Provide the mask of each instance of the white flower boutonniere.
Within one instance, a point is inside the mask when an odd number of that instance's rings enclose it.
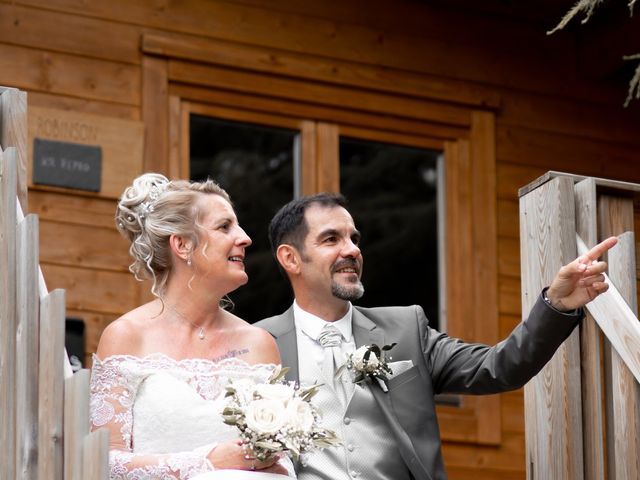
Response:
[[[378,383],[384,392],[389,391],[386,384],[389,375],[393,374],[392,370],[388,365],[385,353],[393,348],[397,343],[380,347],[375,344],[362,346],[350,355],[347,362],[347,368],[355,372],[354,383],[359,384],[366,381],[368,378]]]

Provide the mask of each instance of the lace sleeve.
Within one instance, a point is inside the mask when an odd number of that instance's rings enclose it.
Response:
[[[143,377],[119,362],[104,362],[94,356],[91,380],[91,397],[90,410],[92,431],[103,427],[109,429],[109,454],[110,480],[136,480],[154,478],[166,480],[176,479],[186,480],[198,474],[214,470],[206,456],[215,444],[208,445],[189,451],[167,454],[135,454],[132,449],[132,434],[133,406],[137,389]]]

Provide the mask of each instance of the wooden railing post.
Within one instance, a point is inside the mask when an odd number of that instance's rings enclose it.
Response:
[[[39,385],[39,411],[38,466],[38,479],[63,480],[63,419],[61,414],[63,411],[64,383],[60,380],[64,378],[63,366],[65,327],[64,321],[65,315],[65,290],[57,289],[46,296],[41,302],[40,338]]]
[[[522,263],[523,312],[527,312],[533,302],[533,294],[550,281],[557,269],[575,258],[575,252],[558,264],[556,251],[564,244],[571,244],[570,235],[573,229],[578,252],[581,256],[599,240],[617,234],[619,243],[608,252],[609,276],[604,275],[610,289],[586,305],[586,317],[580,325],[580,363],[575,364],[573,355],[564,357],[565,363],[561,366],[554,365],[558,353],[535,379],[525,387],[525,414],[528,469],[528,479],[583,478],[590,480],[606,478],[627,480],[640,478],[640,462],[637,453],[640,448],[640,325],[637,316],[637,305],[634,227],[634,199],[640,198],[640,185],[598,178],[588,178],[557,172],[549,172],[521,190],[520,204]],[[566,386],[581,377],[582,395],[577,395]],[[581,431],[571,417],[582,412]],[[568,213],[573,202],[569,191],[575,194],[575,213]],[[571,457],[579,451],[584,465],[577,465],[578,455]],[[604,351],[599,347],[604,336]],[[563,415],[569,418],[562,425]]]
[[[10,154],[10,150],[3,152],[0,148],[0,446],[0,478],[13,480],[15,473],[15,354],[16,306],[17,302],[16,293],[16,200],[17,173],[16,164],[16,156]]]
[[[0,148],[5,149],[12,147],[16,149],[17,157],[17,177],[18,185],[17,194],[22,210],[26,212],[28,207],[27,199],[27,96],[26,92],[11,88],[4,88],[0,87]]]
[[[603,389],[601,370],[601,332],[591,314],[588,311],[586,317],[579,327],[580,335],[581,356],[582,414],[584,458],[584,480],[601,480],[605,478],[604,437],[604,416],[602,411]],[[596,185],[593,177],[576,183],[574,187],[576,211],[576,232],[590,249],[598,243],[597,226],[597,204]]]
[[[579,335],[577,329],[558,350],[551,360],[536,377],[525,386],[525,411],[527,478],[532,479],[583,479],[583,456]],[[520,223],[523,318],[527,315],[543,288],[549,284],[557,271],[576,257],[575,230],[575,213],[573,180],[564,178],[555,178],[520,198]]]
[[[609,477],[618,480],[630,480],[640,478],[640,466],[637,454],[640,448],[640,386],[618,353],[607,340],[606,345],[607,386],[608,430]],[[634,217],[633,200],[628,198],[618,198],[607,195],[600,195],[598,211],[602,236],[619,235],[619,244],[608,253],[609,277],[633,312],[637,315],[636,271],[635,266]]]

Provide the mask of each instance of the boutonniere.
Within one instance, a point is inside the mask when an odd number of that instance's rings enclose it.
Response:
[[[393,374],[392,370],[388,365],[385,353],[393,348],[397,343],[380,347],[375,344],[362,346],[349,355],[347,362],[347,368],[355,372],[354,383],[360,384],[369,379],[378,383],[384,392],[389,392],[386,384],[389,375]]]

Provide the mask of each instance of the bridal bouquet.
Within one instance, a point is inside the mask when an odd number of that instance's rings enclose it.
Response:
[[[247,382],[233,382],[226,387],[230,402],[224,409],[222,414],[226,424],[235,425],[240,431],[240,436],[249,454],[262,462],[276,452],[289,451],[295,460],[302,454],[318,449],[342,444],[334,431],[322,427],[319,413],[310,400],[317,393],[319,385],[303,388],[291,383],[285,383],[283,378],[288,369],[277,367],[266,384],[254,384]]]

